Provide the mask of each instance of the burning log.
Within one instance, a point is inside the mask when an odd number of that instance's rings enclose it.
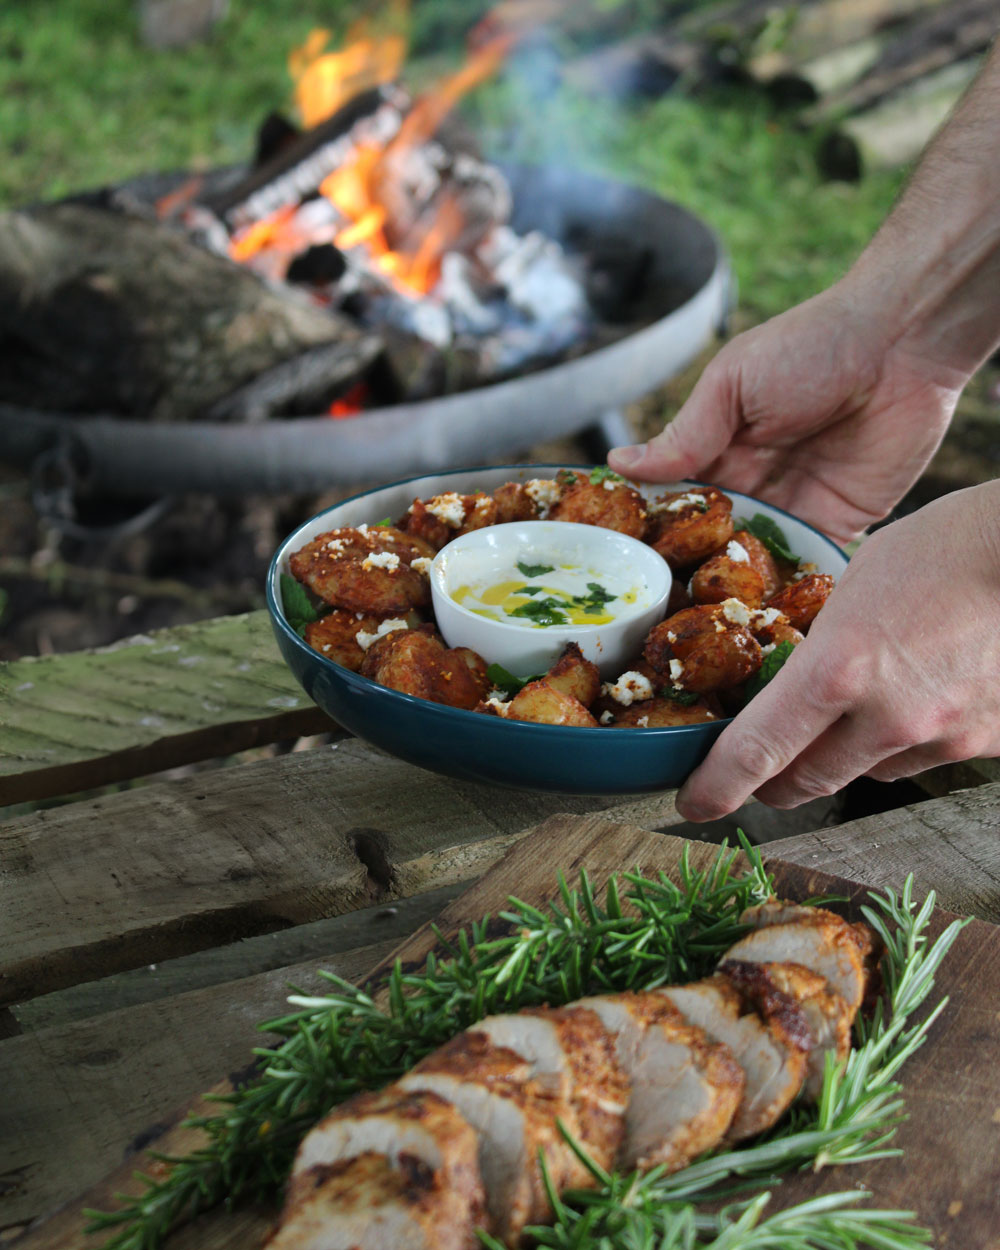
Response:
[[[107,411],[157,420],[195,420],[217,406],[221,415],[246,415],[247,398],[228,398],[277,367],[282,402],[293,400],[289,379],[296,360],[305,357],[306,397],[310,402],[321,392],[327,402],[362,375],[381,350],[381,340],[339,315],[314,307],[293,289],[270,289],[248,271],[206,251],[160,223],[80,204],[63,203],[0,215],[0,399],[17,405],[80,413]],[[316,362],[322,361],[325,382],[317,376]],[[268,404],[250,405],[259,416]]]

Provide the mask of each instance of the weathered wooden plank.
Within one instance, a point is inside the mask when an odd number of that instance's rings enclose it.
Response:
[[[28,1222],[82,1191],[120,1164],[137,1135],[145,1133],[163,1116],[217,1083],[220,1072],[244,1070],[252,1060],[251,1048],[267,1044],[256,1025],[283,1013],[290,984],[321,993],[323,982],[315,973],[321,967],[357,981],[399,943],[390,937],[379,943],[272,971],[232,983],[186,993],[79,1022],[30,1033],[0,1042],[0,1069],[16,1075],[0,1101],[0,1228]]]
[[[257,745],[335,729],[335,724],[308,699],[279,656],[266,612],[258,611],[141,635],[101,649],[46,657],[29,657],[0,666],[0,804],[11,804],[89,789],[203,759],[228,755]]]
[[[517,833],[555,811],[606,810],[654,827],[675,821],[672,791],[634,798],[600,800],[515,792],[442,778],[382,754],[355,739],[36,813],[0,828],[0,1003],[7,1003],[252,935],[335,915],[477,875],[497,859]]]
[[[938,977],[941,990],[952,995],[951,1008],[935,1026],[930,1042],[906,1067],[909,1120],[900,1135],[907,1157],[844,1173],[834,1169],[781,1182],[780,1202],[860,1184],[873,1189],[880,1206],[911,1208],[936,1231],[938,1241],[999,1250],[995,1235],[1000,1217],[1000,1203],[992,1175],[995,1111],[1000,1095],[989,1049],[997,1027],[996,1002],[1000,996],[1000,932],[978,921],[965,931]],[[489,875],[445,908],[437,924],[446,932],[488,911],[495,913],[512,890],[536,903],[555,893],[555,865],[569,872],[584,865],[598,887],[610,872],[627,865],[650,871],[674,868],[683,847],[682,840],[609,823],[599,817],[582,818],[554,817],[531,837],[523,839]],[[171,1250],[233,1250],[260,1243],[270,1212],[244,1212],[235,1216],[222,1212],[204,1217],[170,1239]],[[80,1233],[80,1202],[74,1202],[25,1238],[23,1250],[72,1249],[86,1244]],[[858,894],[857,888],[814,868],[775,863],[780,891],[794,898],[822,890]],[[114,1190],[135,1186],[124,1167],[86,1196],[85,1205],[106,1207]],[[195,1134],[171,1126],[154,1143],[158,1150],[187,1152],[198,1142]],[[395,953],[406,960],[420,961],[434,938],[424,929]],[[714,854],[713,847],[695,844],[691,852],[696,866]],[[948,1054],[948,1098],[941,1097],[941,1054]],[[882,856],[884,870],[899,874],[906,870],[902,853],[892,867],[888,853]],[[938,930],[949,918],[944,913],[935,920]]]
[[[1000,785],[992,784],[828,828],[774,841],[765,848],[765,855],[831,872],[878,887],[900,888],[908,872],[913,872],[919,893],[935,890],[939,907],[1000,925]]]
[[[312,959],[331,958],[360,947],[403,941],[418,927],[437,914],[467,883],[457,882],[408,898],[402,898],[357,911],[254,937],[57,991],[0,1011],[0,1028],[5,1011],[12,1022],[8,1035],[52,1028],[201,989],[224,985]]]

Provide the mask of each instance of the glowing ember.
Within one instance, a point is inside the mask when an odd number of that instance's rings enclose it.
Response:
[[[342,419],[355,416],[362,412],[368,395],[368,386],[363,382],[358,382],[346,392],[331,403],[328,410],[328,415],[336,419]]]

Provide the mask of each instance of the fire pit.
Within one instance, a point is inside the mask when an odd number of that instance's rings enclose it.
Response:
[[[444,142],[442,122],[455,98],[502,55],[491,44],[437,92],[413,101],[391,82],[367,87],[309,130],[270,136],[270,152],[249,171],[219,171],[205,178],[157,175],[77,199],[71,212],[95,213],[106,254],[116,249],[108,210],[124,211],[135,238],[148,231],[144,245],[151,258],[174,248],[204,257],[206,283],[173,281],[174,290],[198,302],[207,325],[203,287],[230,276],[277,307],[278,321],[303,335],[298,354],[260,362],[260,384],[247,376],[247,359],[224,363],[216,390],[201,403],[194,383],[181,419],[163,420],[161,399],[172,381],[118,385],[113,375],[120,360],[165,358],[178,335],[178,313],[157,344],[110,343],[108,404],[101,386],[77,389],[75,402],[28,409],[37,391],[22,382],[13,406],[0,404],[0,455],[26,465],[57,454],[85,491],[153,496],[191,490],[223,495],[311,490],[517,456],[536,443],[612,422],[623,405],[652,391],[689,363],[723,323],[730,304],[729,270],[714,235],[688,211],[645,191],[567,169],[491,166],[460,131]],[[374,382],[382,357],[398,379],[400,358],[429,359],[459,377],[423,387],[406,378],[389,403]],[[86,325],[92,299],[112,301],[144,265],[133,260],[111,277],[80,272]],[[115,311],[118,323],[131,329],[158,300],[139,280],[128,296],[148,303]],[[50,222],[27,213],[22,224],[26,242],[41,240]],[[7,329],[8,343],[28,334],[16,299]],[[22,249],[16,229],[6,245],[7,269],[17,269]],[[59,327],[59,315],[31,310],[38,325]],[[260,283],[228,263],[232,258],[255,270]],[[621,418],[610,439],[629,436]],[[196,360],[187,377],[205,372]]]

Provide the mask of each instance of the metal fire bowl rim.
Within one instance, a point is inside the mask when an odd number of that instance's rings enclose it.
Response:
[[[146,495],[204,492],[221,495],[320,491],[335,486],[378,481],[520,455],[535,443],[574,434],[597,423],[604,414],[643,397],[687,367],[724,327],[733,301],[733,281],[728,260],[715,232],[690,210],[653,192],[619,181],[573,170],[535,166],[504,166],[516,193],[518,181],[533,180],[547,214],[560,211],[560,192],[565,211],[599,201],[644,215],[648,228],[685,232],[686,258],[678,253],[674,282],[681,283],[686,263],[691,296],[643,328],[571,360],[474,390],[371,410],[351,420],[334,421],[325,415],[274,419],[257,425],[205,422],[162,424],[104,414],[81,416],[28,410],[0,404],[0,456],[26,466],[54,446],[69,448],[83,467],[82,486],[96,493]]]

